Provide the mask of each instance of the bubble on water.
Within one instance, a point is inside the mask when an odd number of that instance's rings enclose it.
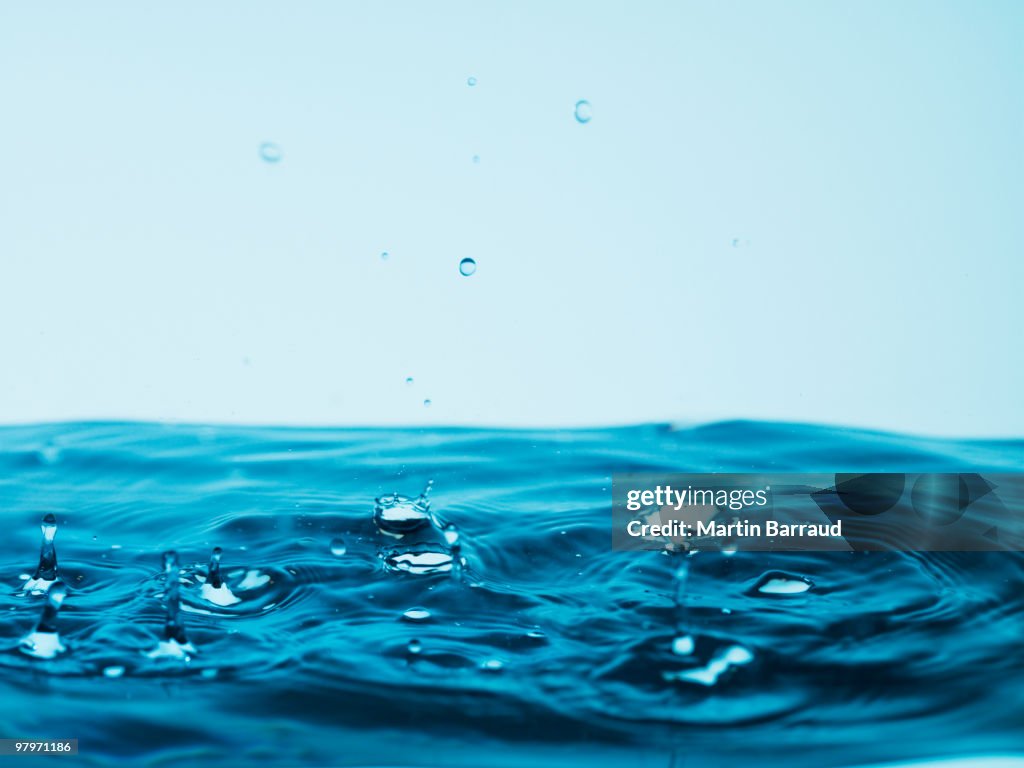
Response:
[[[674,654],[682,656],[687,656],[693,653],[695,645],[693,637],[689,635],[685,635],[674,638],[672,645],[672,650]]]
[[[805,578],[778,572],[763,575],[756,588],[757,593],[769,595],[795,595],[807,592],[814,585]]]
[[[280,146],[273,142],[263,142],[259,148],[259,153],[262,160],[268,163],[278,163],[283,157],[283,152]]]
[[[431,617],[430,611],[424,608],[410,608],[403,613],[403,618],[410,621],[419,622],[427,620]]]
[[[432,404],[432,400],[428,398],[429,399],[424,399],[423,403],[424,407],[430,408]]]
[[[462,275],[467,277],[472,275],[476,272],[477,265],[474,259],[468,257],[463,259],[462,259],[459,265],[459,270]]]
[[[332,555],[339,557],[345,555],[347,551],[347,546],[345,540],[341,538],[335,538],[330,543],[330,551]]]
[[[579,123],[584,124],[588,123],[592,117],[592,108],[590,102],[586,100],[580,100],[576,102],[574,112],[575,118]]]
[[[417,639],[413,639],[408,642],[407,647],[407,652],[411,655],[419,655],[422,651],[422,646],[421,642]]]
[[[106,667],[103,670],[103,676],[110,678],[119,678],[123,676],[126,670],[124,666],[115,665]]]
[[[467,80],[467,84],[471,87],[476,85],[477,83],[477,78],[472,76],[470,76]]]
[[[451,522],[444,527],[444,536],[446,543],[453,548],[459,544],[460,533],[456,525]]]

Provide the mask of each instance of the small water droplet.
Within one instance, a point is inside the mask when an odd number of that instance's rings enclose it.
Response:
[[[471,258],[463,258],[459,265],[459,270],[462,275],[467,277],[472,275],[475,273],[477,266],[475,260]]]
[[[432,403],[432,399],[425,399],[423,402],[424,407],[431,407]]]
[[[539,630],[532,630],[527,633],[527,637],[534,639],[542,639],[546,637],[545,633]]]
[[[427,609],[421,608],[410,608],[403,613],[403,618],[412,621],[424,621],[430,618],[431,614]]]
[[[677,655],[686,656],[692,654],[694,650],[694,640],[692,636],[688,635],[684,635],[675,638],[673,641],[672,648],[673,652]]]
[[[280,146],[272,142],[263,142],[259,148],[259,152],[261,159],[268,163],[278,163],[283,157],[283,152]]]
[[[456,524],[450,523],[444,527],[444,537],[447,544],[452,547],[456,546],[459,542],[460,534]]]
[[[380,257],[383,260],[387,260],[389,257],[389,252],[385,251],[381,252]]]
[[[479,164],[480,160],[480,156],[478,155],[473,155],[472,159],[472,163]]]
[[[347,548],[345,540],[341,538],[334,538],[330,544],[330,550],[332,555],[339,557],[345,555],[347,551]]]
[[[405,379],[405,383],[408,385],[413,385],[414,381],[413,377],[410,376]]]
[[[592,117],[592,108],[590,102],[586,100],[580,100],[576,102],[574,112],[575,118],[579,123],[584,124],[588,123]]]
[[[504,666],[503,662],[497,659],[489,659],[482,664],[482,668],[487,671],[500,671]]]
[[[471,87],[476,85],[477,81],[476,77],[470,76],[467,80],[467,84]]]
[[[422,645],[419,640],[413,639],[408,642],[407,646],[407,650],[410,655],[417,655],[421,653],[422,649]]]
[[[103,669],[104,676],[110,678],[120,678],[125,672],[125,666],[108,666]]]

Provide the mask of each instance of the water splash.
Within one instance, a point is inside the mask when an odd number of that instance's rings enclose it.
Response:
[[[429,527],[432,523],[430,508],[429,495],[432,483],[428,482],[421,494],[415,498],[407,497],[396,492],[379,497],[375,499],[373,519],[378,531],[387,536],[400,539]]]
[[[740,645],[732,645],[716,653],[708,663],[701,667],[673,672],[664,672],[663,676],[666,681],[688,682],[709,687],[714,686],[718,681],[720,677],[733,667],[747,665],[754,659],[753,653]]]
[[[24,586],[25,591],[32,594],[45,594],[57,580],[57,557],[54,540],[57,530],[57,522],[55,516],[51,513],[47,513],[42,519],[41,523],[42,539],[38,566],[33,575]]]
[[[214,547],[205,580],[201,586],[200,591],[201,597],[208,602],[218,606],[224,607],[236,604],[242,601],[224,582],[221,571],[222,548]]]
[[[169,550],[163,556],[165,583],[164,599],[165,619],[163,639],[159,641],[156,647],[144,654],[151,659],[171,658],[189,662],[193,654],[197,653],[196,649],[187,638],[181,616],[180,605],[180,570],[177,553]]]
[[[689,622],[687,608],[686,593],[690,570],[690,559],[694,553],[687,554],[675,553],[671,555],[679,560],[673,574],[675,618],[677,635],[672,641],[672,650],[675,655],[687,656],[693,653],[695,646],[695,640],[689,632]]]
[[[385,568],[391,571],[409,573],[415,575],[423,575],[452,572],[453,568],[453,559],[450,554],[431,550],[418,551],[392,552],[384,555],[383,559]]]
[[[767,595],[781,596],[802,594],[810,590],[813,585],[809,580],[799,576],[795,576],[781,572],[770,572],[762,576],[756,587],[756,593]]]
[[[60,609],[67,593],[64,583],[56,580],[49,588],[46,594],[46,601],[40,619],[32,632],[22,638],[18,647],[21,652],[32,657],[40,659],[53,659],[67,651],[67,647],[63,642],[58,632],[57,621]]]

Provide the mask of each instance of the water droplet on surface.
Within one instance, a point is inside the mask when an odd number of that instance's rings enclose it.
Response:
[[[283,157],[283,152],[280,146],[272,142],[263,142],[259,148],[259,153],[262,160],[268,163],[278,163]]]
[[[575,118],[579,123],[584,124],[588,123],[592,117],[592,108],[590,102],[586,100],[580,100],[576,102],[574,112]]]
[[[403,618],[408,620],[417,622],[424,621],[430,618],[431,614],[427,609],[421,608],[410,608],[403,613]]]
[[[477,83],[477,78],[472,76],[470,76],[467,80],[467,84],[471,87],[476,85]]]
[[[347,551],[347,548],[345,540],[341,538],[334,538],[330,544],[330,550],[332,555],[339,557],[345,555]]]
[[[477,269],[477,265],[474,259],[468,257],[461,260],[459,266],[459,270],[462,275],[467,277],[473,275]]]
[[[695,645],[693,637],[689,635],[685,635],[674,638],[672,646],[672,650],[675,655],[687,656],[693,653]]]
[[[771,573],[763,576],[758,584],[756,591],[761,594],[772,595],[793,595],[805,593],[813,586],[811,582],[801,577],[780,573]]]

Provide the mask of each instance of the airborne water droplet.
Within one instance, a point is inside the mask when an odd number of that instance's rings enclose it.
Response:
[[[592,117],[592,108],[590,102],[586,100],[580,100],[576,102],[574,112],[575,118],[579,123],[584,124],[588,123]]]
[[[429,408],[432,404],[432,400],[430,399],[425,399],[423,402],[424,407],[428,407]]]
[[[692,636],[688,635],[676,637],[673,641],[672,648],[674,654],[684,656],[692,654],[694,650],[694,640]]]
[[[477,81],[476,77],[470,76],[467,80],[467,84],[471,87],[476,85]]]
[[[475,273],[477,266],[475,260],[471,258],[463,258],[459,265],[459,270],[462,275],[467,277],[472,275]]]
[[[334,538],[330,544],[330,550],[332,555],[340,557],[346,554],[347,550],[346,542],[341,538]]]
[[[260,145],[259,150],[260,156],[266,163],[278,163],[283,157],[283,152],[280,146],[272,142],[265,142]]]
[[[409,641],[407,646],[407,650],[410,655],[417,655],[421,653],[422,649],[422,645],[419,640],[413,639]]]
[[[444,537],[447,544],[452,547],[458,545],[460,534],[456,524],[450,523],[444,527]]]
[[[389,257],[389,252],[385,251],[381,252],[380,257],[383,260],[387,260]]]
[[[405,379],[405,383],[408,385],[413,385],[414,381],[413,377],[410,376]]]

